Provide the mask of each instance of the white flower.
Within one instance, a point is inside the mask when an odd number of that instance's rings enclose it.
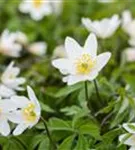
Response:
[[[12,66],[14,65],[14,62],[11,62],[4,72],[1,77],[1,81],[3,85],[4,85],[8,88],[14,90],[23,90],[23,88],[19,86],[22,85],[25,81],[26,80],[22,77],[16,77],[18,76],[20,72],[20,68]]]
[[[126,145],[131,146],[129,150],[135,150],[135,128],[134,130],[135,126],[135,123],[125,123],[124,125],[123,123],[123,128],[131,134],[125,133],[127,134],[121,134],[123,135],[119,136],[119,141],[125,144]]]
[[[68,85],[71,85],[81,81],[85,81],[87,80],[91,81],[95,79],[97,76],[99,72],[106,64],[110,58],[111,54],[110,52],[103,53],[97,56],[97,40],[95,35],[94,34],[90,34],[87,39],[85,43],[84,47],[82,47],[73,39],[69,37],[66,38],[65,43],[65,47],[68,57],[55,60],[52,61],[52,65],[60,70],[61,73],[68,76],[63,78],[63,81],[68,83]]]
[[[4,136],[8,136],[10,133],[10,127],[8,121],[10,116],[10,112],[16,109],[16,108],[13,102],[9,100],[4,99],[0,99],[0,133]]]
[[[95,33],[98,37],[103,39],[108,38],[113,35],[115,31],[116,31],[120,24],[119,16],[117,15],[113,15],[112,18],[105,18],[100,21],[98,20],[92,21],[88,18],[82,18],[82,23],[86,28],[87,30]]]
[[[123,29],[130,37],[129,41],[128,41],[131,46],[135,46],[135,29],[134,31],[135,27],[135,19],[133,19],[130,11],[126,10],[122,13],[122,19],[123,17],[122,22],[122,27]]]
[[[26,45],[28,43],[28,39],[26,35],[27,34],[22,33],[24,32],[18,31],[14,33],[16,37],[16,42],[22,44],[22,45]]]
[[[13,33],[9,33],[8,29],[7,31],[6,29],[2,34],[0,38],[0,53],[1,53],[8,56],[15,57],[19,57],[20,55],[20,51],[22,50],[22,46],[18,43],[16,41],[16,35]]]
[[[23,0],[23,1],[20,5],[19,10],[24,13],[30,13],[31,18],[37,21],[42,19],[45,16],[49,15],[54,12],[59,13],[61,9],[61,2],[62,0],[53,1],[49,0]]]
[[[131,46],[135,47],[135,37],[130,37],[129,41],[128,41]]]
[[[8,98],[14,95],[16,95],[16,92],[12,89],[9,88],[2,84],[0,84],[0,96],[4,98]]]
[[[9,118],[11,122],[18,124],[14,131],[13,130],[13,135],[18,135],[20,134],[28,128],[31,128],[38,123],[39,120],[41,115],[41,110],[40,105],[37,99],[33,90],[28,86],[27,89],[29,100],[27,97],[21,96],[15,96],[11,97],[11,100],[15,105],[18,109],[19,110],[14,111],[11,113]]]
[[[128,34],[129,34],[129,36],[135,37],[135,30],[134,32],[135,24],[135,19],[133,20],[132,16],[130,11],[126,10],[122,13],[122,27],[124,31]]]
[[[67,57],[67,56],[64,45],[60,45],[58,46],[54,49],[52,58],[54,59],[59,58],[63,58]]]
[[[46,53],[47,45],[45,42],[36,42],[31,44],[30,44],[27,49],[30,53],[40,56],[44,55]]]
[[[123,55],[126,57],[126,61],[133,62],[131,61],[135,61],[135,48],[126,48],[124,51]]]

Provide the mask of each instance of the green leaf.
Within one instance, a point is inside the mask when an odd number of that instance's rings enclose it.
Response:
[[[47,105],[42,102],[40,102],[41,107],[43,111],[50,113],[55,113],[55,112],[51,107]]]
[[[55,118],[51,118],[49,121],[49,128],[52,130],[62,130],[73,131],[73,130],[69,122],[65,121],[61,119]]]
[[[112,130],[103,135],[103,139],[104,143],[109,144],[111,144],[115,138],[119,136],[122,132],[122,129],[118,128],[113,130]]]
[[[80,83],[70,86],[68,86],[63,88],[57,93],[56,93],[55,97],[58,98],[69,95],[70,94],[82,88],[82,83]]]
[[[87,141],[83,135],[79,135],[79,140],[77,141],[77,145],[74,150],[88,150],[89,148],[88,142]]]
[[[65,115],[70,116],[77,114],[81,111],[81,108],[77,106],[73,105],[74,106],[62,108],[61,111],[62,112],[66,113],[65,114]]]
[[[44,138],[47,136],[42,134],[40,135],[38,135],[34,137],[33,138],[30,144],[29,145],[29,149],[33,150],[34,149],[38,146],[41,141],[45,139]]]
[[[67,137],[62,143],[59,147],[58,150],[71,150],[71,149],[73,142],[73,141],[75,137],[74,135]]]
[[[99,127],[95,124],[93,123],[89,123],[82,125],[79,129],[79,133],[82,134],[86,134],[87,136],[87,134],[92,136],[96,139],[100,140],[101,139]]]
[[[41,143],[39,145],[38,150],[50,150],[50,143],[48,138],[46,138],[48,137],[44,138],[43,142],[42,140]]]
[[[21,143],[13,139],[10,139],[10,141],[9,139],[5,145],[4,143],[3,150],[25,150],[25,149]]]

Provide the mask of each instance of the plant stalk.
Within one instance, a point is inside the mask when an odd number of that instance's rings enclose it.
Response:
[[[51,137],[51,135],[46,122],[44,118],[42,116],[40,117],[43,122],[43,123],[45,127],[46,132],[52,146],[53,146],[53,150],[56,150],[57,148],[56,144],[54,142]]]
[[[100,102],[101,102],[101,98],[99,92],[98,86],[96,80],[94,80],[94,84],[96,92],[97,97]]]

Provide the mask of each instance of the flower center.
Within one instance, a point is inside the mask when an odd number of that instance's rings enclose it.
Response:
[[[9,79],[14,79],[15,77],[15,75],[14,74],[10,74],[9,77]]]
[[[0,117],[2,113],[2,109],[0,107]]]
[[[34,5],[37,9],[38,8],[41,6],[42,2],[42,0],[33,0]]]
[[[27,104],[29,105],[23,109],[23,115],[26,121],[33,122],[35,121],[37,116],[36,115],[35,110],[34,112],[35,106],[33,103],[29,103],[31,104]]]
[[[90,55],[88,54],[83,54],[80,58],[76,59],[75,63],[76,69],[77,74],[89,74],[91,70],[94,66],[95,65],[95,61],[92,60]]]

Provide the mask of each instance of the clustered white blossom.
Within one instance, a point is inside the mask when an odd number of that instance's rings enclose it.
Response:
[[[36,21],[38,21],[42,19],[43,19],[44,16],[47,16],[53,13],[58,14],[62,11],[61,10],[62,0],[52,0],[54,1],[50,0],[23,0],[19,7],[19,10],[23,13],[27,13],[25,14],[29,13],[32,19]]]
[[[18,76],[20,72],[20,68],[16,67],[14,67],[14,62],[11,62],[6,69],[2,74],[1,76],[0,89],[0,97],[4,98],[8,98],[16,94],[16,91],[23,90],[23,88],[19,86],[25,83],[25,78],[21,77],[18,77]]]
[[[97,55],[97,40],[95,34],[91,33],[88,37],[85,42],[85,44],[83,47],[78,44],[75,40],[69,37],[66,38],[65,43],[65,47],[67,54],[67,58],[63,58],[57,59],[52,61],[53,66],[59,69],[62,74],[66,76],[63,79],[63,81],[68,83],[68,85],[71,85],[81,81],[85,81],[87,80],[91,81],[95,79],[98,75],[100,70],[104,67],[110,58],[111,54],[110,52],[106,52],[99,55]]]
[[[28,51],[28,52],[33,54],[36,55],[41,56],[45,54],[47,49],[47,45],[46,42],[42,41],[31,43],[28,42],[28,38],[27,38],[26,34],[23,34],[25,33],[19,31],[13,32],[9,32],[8,28],[7,30],[6,28],[1,35],[0,38],[0,53],[7,56],[14,57],[19,57],[21,56],[21,52],[23,49],[23,48]]]
[[[82,18],[82,23],[86,28],[89,31],[94,33],[100,38],[105,39],[110,37],[111,36],[112,36],[119,26],[121,21],[120,22],[119,16],[115,14],[116,15],[114,15],[110,18],[105,18],[100,21],[99,20],[91,21],[91,19],[87,18]]]
[[[30,88],[32,87],[27,86],[28,98],[24,96],[17,96],[16,90],[22,90],[23,88],[19,86],[25,82],[25,79],[22,77],[17,77],[20,71],[21,70],[17,67],[13,67],[14,63],[15,62],[11,62],[7,68],[4,72],[1,77],[0,92],[0,134],[2,134],[4,136],[8,136],[11,132],[11,128],[9,122],[9,121],[13,123],[17,124],[17,125],[13,132],[13,135],[18,135],[20,134],[28,128],[32,128],[39,120],[40,119],[41,111],[40,105],[36,97],[34,91]]]
[[[135,19],[133,19],[130,11],[126,10],[122,13],[123,23],[122,21],[122,26],[123,30],[127,33],[129,37],[129,41],[128,41],[130,46],[132,47],[130,47],[125,49],[124,53],[126,57],[127,61],[135,61]]]

